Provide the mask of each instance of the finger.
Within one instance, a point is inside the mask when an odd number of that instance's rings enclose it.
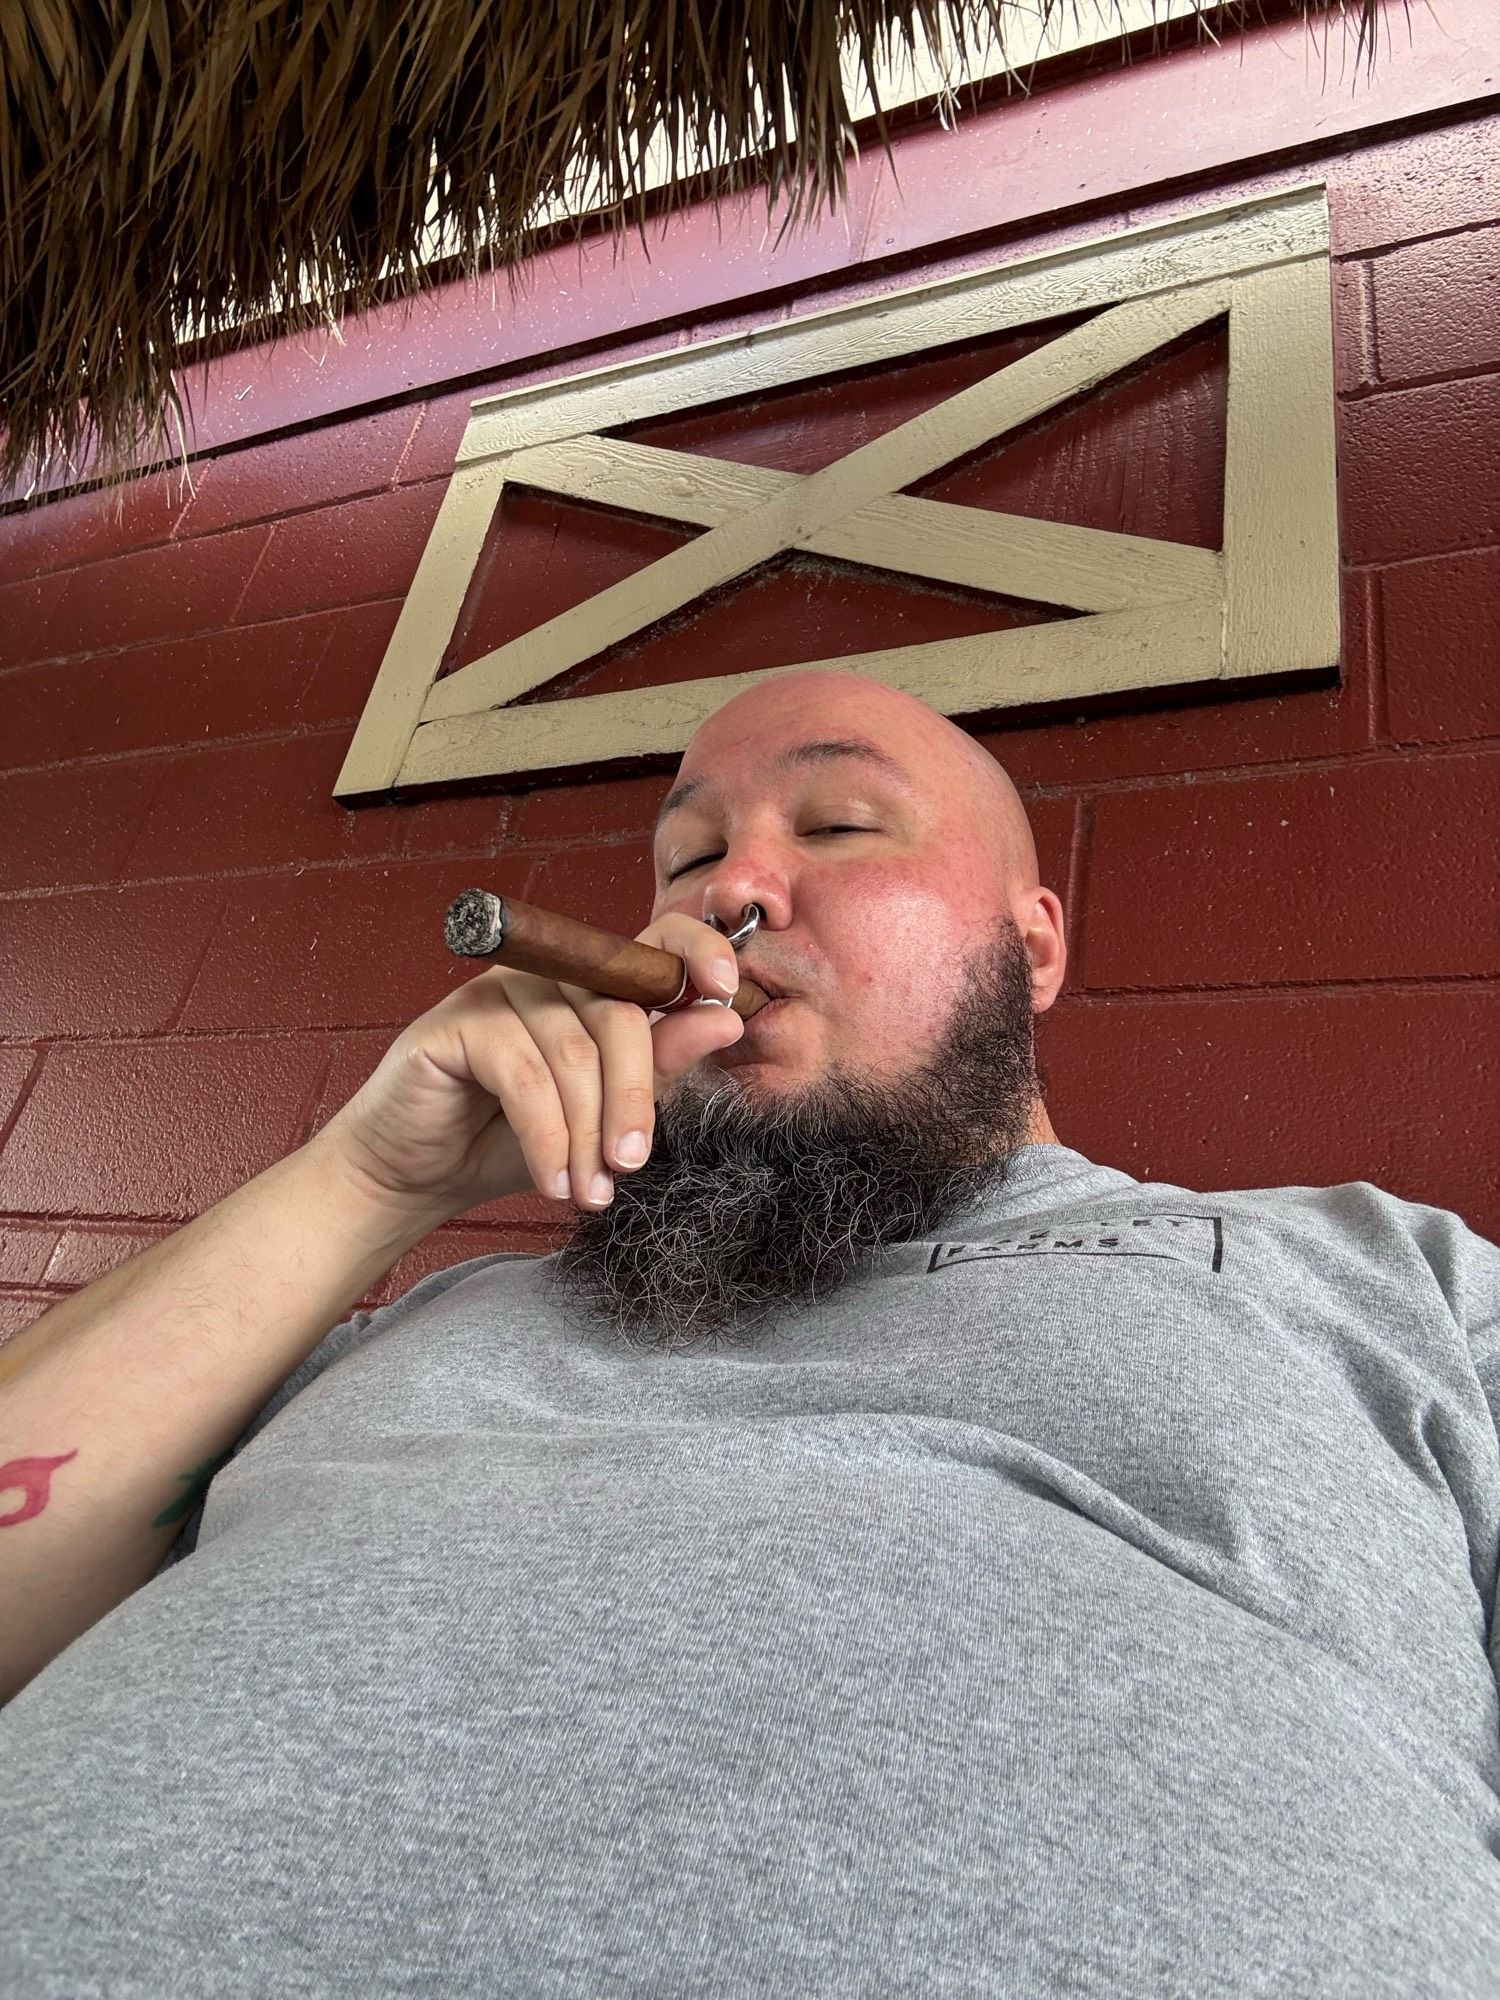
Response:
[[[725,937],[709,925],[682,912],[672,912],[656,920],[638,935],[637,940],[670,952],[685,961],[692,984],[700,994],[710,997],[732,997],[741,979],[735,952]]]
[[[598,1048],[602,1091],[600,1111],[600,1163],[605,1171],[633,1172],[648,1158],[654,1134],[657,1085],[654,1046],[650,1023],[644,1010],[634,1003],[604,998],[564,983],[559,990],[574,1007]]]
[[[572,1198],[579,1207],[602,1209],[613,1197],[613,1177],[603,1149],[603,1089],[601,1049],[583,1013],[594,1014],[590,1003],[601,999],[580,989],[534,978],[523,985],[518,978],[514,988],[515,1008],[552,1074],[567,1127],[567,1170]],[[610,1008],[634,1003],[604,1002]]]
[[[530,1031],[516,1001],[521,980],[534,987],[548,983],[494,967],[461,990],[465,1003],[455,1013],[465,1064],[476,1081],[496,1099],[536,1190],[552,1199],[567,1199],[567,1187],[560,1195],[557,1181],[569,1182],[569,1126],[554,1072]]]
[[[654,1018],[651,1025],[658,1098],[689,1070],[720,1050],[730,1047],[745,1034],[745,1022],[726,1005],[701,1000],[682,1009]]]
[[[654,1133],[656,1103],[687,1071],[717,1050],[730,1046],[745,1033],[745,1022],[724,1005],[700,1001],[667,1017],[648,1018],[638,1006],[580,994],[576,1004],[601,1048],[604,1100],[602,1119],[603,1149],[608,1164],[632,1170],[648,1158]],[[646,1142],[638,1158],[627,1158],[620,1150],[621,1142],[634,1132]]]
[[[600,1114],[600,1162],[606,1171],[634,1171],[648,1158],[654,1139],[656,1101],[690,1068],[715,1050],[732,1045],[744,1032],[744,1022],[725,1006],[700,1002],[670,1016],[670,1025],[649,1019],[637,1004],[605,998],[565,984],[559,987],[592,1035],[600,1052],[602,1095]],[[628,1157],[620,1148],[634,1134],[638,1142],[635,1157]]]

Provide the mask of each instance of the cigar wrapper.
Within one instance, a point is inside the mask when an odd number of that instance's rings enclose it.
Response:
[[[548,910],[482,889],[462,891],[449,907],[444,920],[445,941],[455,955],[482,959],[615,998],[632,1001],[649,1010],[671,1012],[700,998],[688,982],[686,963],[675,955]],[[745,1020],[767,1004],[771,996],[749,979],[743,979],[728,1005]]]

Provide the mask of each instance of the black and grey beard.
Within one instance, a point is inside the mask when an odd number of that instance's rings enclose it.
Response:
[[[705,1340],[740,1344],[787,1306],[811,1302],[867,1269],[884,1246],[927,1236],[941,1221],[999,1186],[1028,1131],[1042,1088],[1034,1056],[1031,964],[1014,922],[1006,915],[992,941],[972,956],[964,989],[940,1043],[919,1067],[888,1081],[836,1065],[813,1082],[752,1102],[735,1076],[701,1062],[660,1100],[651,1155],[639,1171],[618,1174],[611,1206],[579,1216],[567,1243],[548,1266],[556,1293],[576,1312],[636,1345],[678,1352]]]

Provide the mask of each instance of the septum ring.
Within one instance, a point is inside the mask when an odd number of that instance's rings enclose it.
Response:
[[[754,933],[765,914],[758,904],[751,902],[743,906],[740,925],[735,931],[727,934],[729,943],[737,950]],[[705,921],[715,930],[723,930],[722,920],[711,914]]]

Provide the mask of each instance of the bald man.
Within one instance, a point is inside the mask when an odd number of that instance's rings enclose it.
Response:
[[[743,1337],[773,1320],[777,1307],[825,1292],[858,1271],[870,1251],[920,1235],[988,1186],[998,1186],[1021,1145],[1057,1142],[1039,1093],[1032,1016],[1052,1006],[1067,960],[1060,899],[1042,884],[1026,811],[1006,773],[969,737],[917,699],[851,672],[816,670],[771,677],[729,701],[696,733],[656,824],[654,922],[678,910],[733,930],[747,904],[764,914],[738,960],[742,971],[778,997],[688,1073],[659,1107],[652,1155],[601,1212],[582,1216],[556,1266],[557,1290],[576,1309],[665,1348]]]
[[[369,1082],[309,1145],[21,1335],[0,1414],[0,1482],[20,1494],[0,1527],[0,1664],[13,1691],[0,1725],[0,1995],[620,1996],[620,2000],[1245,2000],[1493,2000],[1500,1992],[1500,1439],[1500,1252],[1452,1214],[1360,1183],[1209,1193],[1138,1181],[1059,1142],[1043,1105],[1031,1030],[1064,981],[1063,917],[1006,774],[941,715],[855,673],[774,674],[724,705],[695,736],[661,810],[649,941],[681,952],[704,1002],[665,1016],[492,968],[402,1032]],[[557,1255],[472,1258],[326,1330],[413,1241],[488,1194],[560,1176],[579,1213]],[[737,964],[777,997],[747,1024],[710,998],[748,904],[760,913]]]

